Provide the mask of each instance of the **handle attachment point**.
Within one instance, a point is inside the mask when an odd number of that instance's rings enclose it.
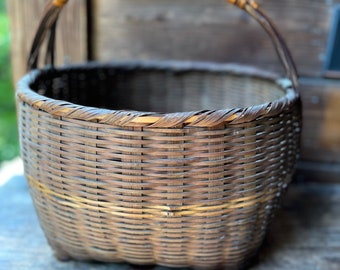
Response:
[[[67,0],[54,0],[53,3],[54,6],[61,8],[69,1]]]
[[[298,83],[298,74],[296,66],[294,60],[288,47],[285,41],[282,36],[273,22],[268,16],[261,8],[259,4],[254,0],[225,0],[228,2],[244,10],[258,22],[264,29],[269,35],[273,43],[277,53],[286,72],[286,77],[290,78],[296,90]]]
[[[246,5],[249,5],[255,9],[257,9],[259,6],[259,4],[254,0],[226,0],[230,3],[237,6],[242,9],[245,9]]]

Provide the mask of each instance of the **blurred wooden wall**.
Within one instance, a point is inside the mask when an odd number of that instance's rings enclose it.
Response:
[[[93,1],[95,14],[94,19],[94,51],[96,59],[103,60],[115,58],[123,59],[134,58],[180,59],[203,60],[222,62],[238,62],[256,65],[268,69],[281,70],[270,40],[256,22],[242,11],[222,0],[106,0]],[[336,1],[304,0],[261,0],[263,7],[274,21],[285,36],[300,70],[302,76],[320,76],[324,60],[333,4],[325,4]]]
[[[116,59],[164,59],[197,60],[221,62],[237,62],[255,65],[264,69],[282,72],[281,66],[267,36],[254,20],[250,18],[243,12],[221,0],[71,0],[63,13],[58,42],[59,65],[68,61],[79,62],[89,60],[108,61]],[[258,0],[275,22],[285,37],[296,61],[301,77],[301,90],[304,106],[304,123],[300,169],[300,176],[315,180],[340,181],[340,97],[340,81],[324,78],[323,71],[329,34],[334,7],[340,0],[329,1],[315,0]],[[25,73],[25,63],[28,50],[45,1],[41,0],[7,0],[11,19],[13,68],[15,81]]]
[[[11,44],[11,52],[14,82],[17,82],[26,72],[26,61],[36,29],[39,23],[40,18],[46,4],[50,0],[7,0],[7,7],[10,18]],[[60,22],[57,37],[57,62],[60,64],[67,62],[82,62],[87,60],[87,8],[86,1],[82,0],[71,0],[67,8],[66,12],[63,12]]]

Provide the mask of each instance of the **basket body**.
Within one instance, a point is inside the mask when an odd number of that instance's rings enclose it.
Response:
[[[209,268],[221,266],[240,267],[257,251],[263,239],[268,224],[283,191],[291,179],[297,155],[301,122],[300,101],[298,94],[277,84],[273,78],[256,71],[225,65],[164,63],[114,63],[100,66],[88,65],[67,69],[33,72],[20,82],[18,90],[19,122],[22,155],[32,197],[43,229],[50,244],[59,258],[113,262],[127,262],[135,264],[157,264],[175,267],[187,266]]]

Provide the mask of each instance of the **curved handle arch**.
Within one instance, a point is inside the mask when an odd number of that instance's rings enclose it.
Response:
[[[298,74],[296,66],[286,43],[284,39],[273,22],[255,0],[225,0],[228,2],[244,10],[259,23],[269,36],[276,50],[278,56],[285,70],[287,76],[291,81],[296,91],[298,84]],[[28,71],[37,68],[38,64],[39,52],[45,38],[49,35],[48,44],[45,60],[45,64],[54,65],[54,59],[55,37],[56,27],[59,16],[62,9],[69,0],[52,0],[48,5],[39,26],[32,44],[27,63]]]

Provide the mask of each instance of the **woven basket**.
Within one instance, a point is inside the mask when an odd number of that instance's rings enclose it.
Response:
[[[174,62],[122,62],[106,64],[89,64],[59,68],[47,68],[33,71],[20,81],[17,93],[21,148],[26,176],[41,225],[52,248],[59,259],[94,260],[106,262],[127,262],[140,265],[153,264],[175,267],[183,266],[209,268],[220,267],[241,268],[257,251],[263,240],[269,220],[278,204],[281,194],[291,180],[298,150],[301,121],[300,97],[292,83],[297,81],[295,67],[283,40],[271,22],[255,2],[231,1],[251,14],[268,32],[286,69],[287,78],[277,79],[274,75],[249,67],[223,64]],[[55,1],[48,8],[33,45],[29,61],[30,68],[36,67],[39,48],[47,34],[42,30],[51,29],[47,59],[53,60],[54,35],[56,22],[64,1]]]

